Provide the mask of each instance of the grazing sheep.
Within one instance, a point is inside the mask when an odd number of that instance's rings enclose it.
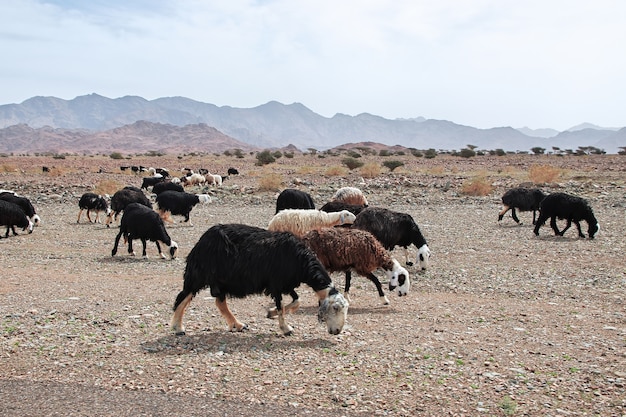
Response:
[[[152,193],[157,194],[157,195],[164,191],[171,191],[184,192],[184,188],[180,184],[173,181],[173,180],[171,181],[165,181],[155,184],[152,189]]]
[[[330,212],[336,212],[344,210],[348,210],[356,216],[367,206],[361,205],[348,204],[338,201],[331,201],[324,204],[320,209],[321,211]]]
[[[516,208],[521,212],[526,211],[533,211],[533,225],[536,224],[536,213],[539,209],[541,202],[546,196],[540,189],[534,188],[533,189],[520,187],[507,190],[502,197],[502,201],[504,206],[502,210],[499,214],[498,221],[502,220],[506,212],[510,209],[513,220],[518,224],[522,224],[516,214]]]
[[[32,233],[34,224],[28,217],[21,207],[14,203],[0,199],[0,226],[6,226],[6,232],[4,237],[8,238],[10,229],[12,231],[14,236],[18,234],[15,229],[15,226],[22,228],[22,232],[27,229],[29,233]]]
[[[152,203],[138,187],[129,186],[117,191],[111,198],[111,211],[106,218],[105,223],[109,228],[112,220],[116,222],[119,215],[125,208],[127,206],[132,203],[139,203],[144,205],[149,208],[152,208]]]
[[[163,221],[157,212],[139,203],[130,203],[125,209],[121,220],[120,231],[116,237],[114,246],[112,250],[112,256],[116,255],[120,238],[124,235],[124,242],[128,244],[128,254],[135,255],[132,245],[132,239],[141,239],[143,247],[142,257],[147,257],[146,250],[147,240],[154,241],[157,247],[159,255],[164,259],[166,258],[161,249],[160,242],[168,247],[171,259],[175,258],[177,253],[178,247],[177,243],[172,240],[166,230]]]
[[[332,197],[330,201],[337,201],[349,204],[357,205],[368,206],[368,203],[366,198],[360,189],[353,187],[345,187],[338,189]]]
[[[79,200],[78,204],[80,209],[78,215],[77,223],[79,223],[83,210],[87,210],[86,214],[89,222],[92,222],[90,215],[90,211],[96,211],[96,217],[94,222],[100,222],[99,215],[100,217],[100,212],[104,212],[106,217],[110,214],[111,210],[106,199],[102,196],[91,192],[88,192],[83,194]]]
[[[366,230],[372,233],[382,244],[388,250],[393,250],[396,246],[400,246],[404,248],[405,258],[406,265],[414,265],[409,261],[408,252],[408,248],[411,244],[415,245],[418,249],[416,261],[420,269],[425,270],[428,266],[431,253],[426,241],[414,219],[409,214],[393,211],[385,208],[369,207],[363,210],[357,215],[352,227],[357,229]]]
[[[229,169],[228,167],[227,174],[230,175],[239,175],[239,171],[235,168],[231,167]]]
[[[400,265],[371,233],[363,230],[339,228],[328,228],[330,229],[314,230],[307,233],[301,238],[305,243],[316,255],[328,272],[345,272],[346,277],[344,294],[348,300],[351,278],[351,270],[371,280],[376,287],[383,304],[388,305],[389,300],[384,293],[381,283],[372,271],[380,268],[384,270],[389,280],[389,290],[393,291],[397,287],[399,296],[407,295],[410,287],[410,281],[408,271]]]
[[[347,315],[348,303],[332,284],[331,278],[315,256],[304,244],[301,240],[289,233],[273,232],[256,227],[240,224],[219,224],[212,227],[205,232],[188,255],[184,276],[183,289],[176,298],[172,323],[173,330],[179,335],[185,334],[182,318],[186,309],[193,298],[202,289],[209,288],[218,309],[226,321],[230,331],[242,331],[247,329],[247,325],[237,320],[226,304],[226,297],[244,298],[249,295],[263,293],[272,297],[276,305],[280,330],[285,335],[291,335],[294,329],[285,322],[285,314],[289,311],[297,308],[297,302],[286,306],[282,305],[282,294],[290,294],[302,283],[306,284],[314,290],[320,302],[318,313],[318,319],[327,323],[328,333],[335,335],[341,332]]]
[[[40,216],[36,214],[35,209],[30,200],[26,197],[20,196],[12,191],[2,190],[0,193],[0,200],[11,202],[18,205],[24,212],[30,220],[34,225],[39,225],[41,221]]]
[[[159,174],[156,174],[159,176],[145,177],[142,180],[141,190],[142,189],[148,189],[148,187],[152,187],[157,184],[164,181],[165,179],[164,177]]]
[[[205,176],[197,173],[193,173],[193,174],[186,176],[185,176],[181,178],[181,182],[186,186],[201,185],[205,183],[206,183],[207,179]]]
[[[552,193],[545,198],[541,203],[539,216],[534,229],[534,234],[538,237],[540,228],[549,217],[551,219],[550,224],[556,236],[563,236],[566,230],[570,228],[572,221],[576,225],[579,237],[585,238],[580,225],[580,220],[585,220],[588,225],[588,231],[589,239],[593,239],[600,228],[600,226],[587,200],[582,198],[564,193]],[[566,219],[567,223],[563,230],[559,231],[556,222],[557,219]]]
[[[208,176],[212,178],[211,184],[216,186],[217,187],[221,187],[223,183],[223,178],[221,175],[217,174],[207,174],[207,182],[209,182]]]
[[[315,205],[311,195],[303,191],[296,189],[284,189],[278,196],[276,202],[276,209],[275,213],[285,209],[315,209]]]
[[[156,198],[157,209],[163,219],[164,220],[172,223],[171,215],[180,215],[184,216],[184,222],[188,222],[191,226],[190,213],[194,206],[200,202],[205,203],[209,203],[211,200],[209,196],[205,194],[194,194],[185,192],[171,191],[162,191]]]
[[[273,231],[285,231],[290,232],[299,237],[309,231],[323,228],[327,228],[339,225],[350,224],[354,222],[356,216],[350,212],[346,210],[340,212],[328,213],[317,210],[305,209],[285,209],[275,214],[268,225],[268,230]]]

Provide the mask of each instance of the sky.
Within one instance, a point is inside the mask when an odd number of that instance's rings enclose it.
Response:
[[[285,104],[300,103],[322,116],[368,113],[391,119],[422,117],[482,128],[507,126],[564,130],[586,121],[604,127],[626,127],[626,1],[615,0],[256,0],[0,0],[0,104],[20,103],[34,96],[51,96],[69,100],[92,92],[110,98],[138,96],[151,100],[161,97],[180,96],[220,106],[251,108],[274,100]]]

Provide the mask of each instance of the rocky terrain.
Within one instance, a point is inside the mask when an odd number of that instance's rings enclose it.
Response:
[[[0,186],[30,197],[43,221],[32,233],[0,239],[2,274],[0,278],[0,414],[5,415],[300,415],[626,416],[626,217],[626,164],[623,156],[612,155],[577,157],[518,155],[466,158],[439,156],[429,160],[402,155],[403,167],[368,178],[358,170],[331,175],[329,168],[341,166],[341,157],[301,155],[259,168],[251,154],[243,158],[210,155],[137,157],[121,162],[104,156],[55,158],[33,157],[0,157]],[[301,287],[302,309],[287,318],[296,331],[290,338],[279,335],[277,322],[264,317],[271,300],[261,295],[228,302],[235,315],[251,327],[245,333],[229,333],[207,290],[198,294],[185,315],[186,336],[175,336],[169,327],[175,295],[181,290],[185,257],[205,230],[216,223],[240,222],[265,227],[273,215],[276,191],[260,189],[271,175],[279,176],[279,188],[294,187],[308,191],[320,207],[339,186],[358,186],[372,204],[412,214],[427,239],[433,255],[425,273],[409,266],[413,288],[406,298],[390,294],[391,306],[381,305],[373,285],[361,276],[353,278],[348,323],[340,335],[332,336],[317,322],[315,296]],[[192,210],[193,227],[178,221],[167,228],[181,248],[177,260],[158,259],[154,244],[148,244],[148,259],[128,256],[125,249],[110,257],[117,228],[77,221],[79,196],[86,191],[109,192],[127,185],[141,185],[141,175],[119,170],[120,164],[166,167],[174,172],[185,166],[208,168],[211,172],[224,173],[229,166],[237,166],[241,175],[228,178],[221,188],[194,188],[190,192],[209,192],[214,202]],[[504,190],[528,182],[528,171],[535,165],[553,166],[562,172],[557,181],[538,185],[547,192],[562,191],[588,198],[602,227],[595,240],[579,239],[574,229],[556,238],[547,224],[536,238],[532,232],[532,213],[520,213],[523,225],[516,225],[509,215],[497,222]],[[464,185],[480,177],[494,188],[485,196],[464,195]],[[343,289],[343,274],[334,274],[335,285]],[[380,157],[368,156],[366,162],[381,163]]]

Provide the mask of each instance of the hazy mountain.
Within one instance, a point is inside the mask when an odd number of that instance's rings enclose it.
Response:
[[[134,96],[111,99],[95,94],[90,94],[70,100],[64,100],[52,97],[33,97],[20,104],[0,105],[0,129],[16,125],[26,125],[32,129],[30,134],[39,137],[39,141],[28,140],[26,131],[18,138],[12,133],[3,133],[0,137],[11,136],[23,146],[59,148],[70,142],[79,151],[111,146],[104,137],[114,139],[115,146],[149,149],[191,149],[190,146],[198,146],[197,150],[213,147],[206,141],[216,139],[215,132],[203,141],[197,130],[205,130],[211,127],[230,139],[222,140],[222,147],[231,141],[239,141],[240,145],[227,147],[281,148],[291,144],[302,150],[313,148],[321,150],[349,143],[372,142],[420,149],[459,150],[469,145],[488,150],[500,148],[509,151],[528,151],[533,147],[576,149],[580,146],[595,146],[611,153],[617,152],[619,146],[624,146],[623,133],[600,128],[585,128],[566,133],[545,129],[515,129],[508,127],[482,129],[456,124],[450,121],[426,119],[421,117],[393,120],[365,113],[354,116],[338,114],[328,118],[315,113],[300,103],[284,104],[274,101],[252,108],[220,107],[182,97],[159,98],[151,101]],[[147,128],[135,125],[139,121],[149,122],[159,127],[153,133],[140,135]],[[66,129],[70,138],[65,137],[56,129]],[[1,150],[5,153],[10,146],[5,142]],[[129,125],[133,127],[120,131],[114,129]],[[96,137],[101,141],[92,143],[88,139]],[[198,127],[178,130],[189,125]],[[187,142],[184,135],[191,135]]]
[[[617,127],[601,127],[591,123],[587,123],[585,122],[567,129],[567,131],[572,131],[570,132],[588,129],[600,130],[604,130],[617,131],[621,129]]]

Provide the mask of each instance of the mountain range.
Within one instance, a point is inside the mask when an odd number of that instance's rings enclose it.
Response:
[[[426,119],[422,117],[407,119],[389,119],[366,113],[353,116],[338,113],[330,118],[319,115],[300,103],[284,104],[274,101],[252,108],[236,108],[205,103],[182,97],[168,97],[148,100],[134,95],[113,99],[96,94],[89,94],[69,100],[52,97],[32,97],[19,104],[0,105],[0,153],[49,152],[96,153],[116,151],[127,152],[157,151],[170,153],[198,151],[217,152],[237,148],[244,150],[281,148],[291,145],[303,150],[310,148],[321,150],[336,147],[348,143],[374,142],[390,146],[398,145],[415,149],[459,150],[471,145],[483,150],[529,151],[534,147],[568,150],[591,146],[615,154],[626,145],[626,128],[605,128],[585,123],[562,132],[552,129],[538,129],[503,127],[480,129],[443,120]]]

